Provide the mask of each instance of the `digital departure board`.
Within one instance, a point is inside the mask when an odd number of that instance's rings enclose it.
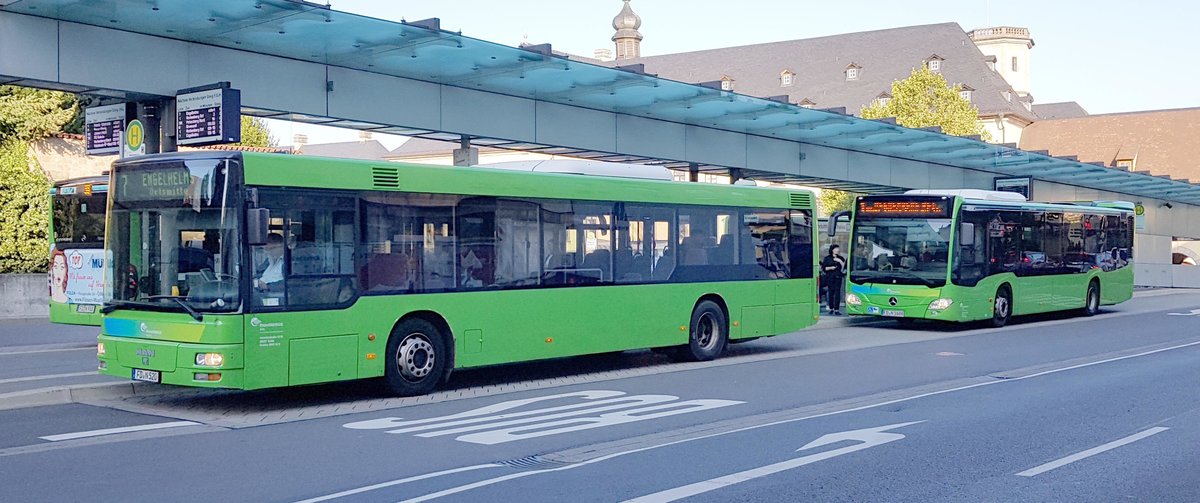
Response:
[[[179,94],[176,98],[176,109],[177,129],[176,144],[181,145],[208,145],[226,143],[234,143],[240,141],[240,93],[237,89],[219,88]]]
[[[953,208],[953,198],[860,198],[857,202],[857,217],[885,217],[890,218],[901,217],[924,218],[947,218],[951,216]]]
[[[85,112],[85,150],[88,155],[95,155],[118,154],[120,151],[125,122],[127,118],[127,104],[121,104],[101,106],[87,108]]]

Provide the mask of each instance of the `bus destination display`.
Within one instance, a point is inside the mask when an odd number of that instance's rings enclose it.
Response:
[[[889,199],[862,199],[858,201],[857,215],[861,216],[888,217],[942,218],[947,218],[951,216],[951,199],[909,199],[905,200]]]
[[[238,116],[240,108],[240,93],[236,89],[220,88],[178,95],[176,99],[177,123],[177,145],[207,145],[240,141],[240,120]]]
[[[87,108],[85,112],[85,147],[87,155],[117,154],[120,150],[126,116],[126,104],[117,104]]]

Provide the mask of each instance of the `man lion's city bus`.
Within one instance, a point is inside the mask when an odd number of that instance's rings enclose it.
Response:
[[[1133,295],[1133,204],[1124,202],[1092,202],[1049,204],[1027,202],[1020,194],[974,190],[953,191],[909,191],[906,195],[857,197],[853,213],[846,305],[849,314],[962,322],[987,319],[995,326],[1003,326],[1015,315],[1078,309],[1090,317],[1103,305],[1121,303]]]
[[[114,163],[106,246],[110,295],[97,350],[103,374],[176,385],[253,389],[382,376],[389,390],[400,395],[427,394],[454,369],[639,348],[658,348],[681,359],[702,361],[717,357],[729,343],[790,332],[814,324],[817,318],[813,196],[805,191],[463,167],[430,166],[232,152],[149,155]]]
[[[49,284],[49,314],[51,322],[58,323],[88,325],[100,325],[100,308],[104,300],[103,277],[103,248],[108,176],[74,179],[61,182],[51,188],[51,211],[49,222],[50,253],[48,270]]]

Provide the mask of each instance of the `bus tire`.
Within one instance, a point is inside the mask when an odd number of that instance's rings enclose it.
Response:
[[[709,361],[719,356],[726,346],[728,339],[728,324],[727,317],[720,305],[710,300],[705,300],[698,303],[693,311],[690,324],[689,340],[688,344],[677,348],[677,359],[685,361]]]
[[[436,387],[446,373],[446,366],[450,357],[446,343],[446,337],[432,322],[419,318],[410,318],[399,323],[389,336],[386,356],[384,382],[389,392],[398,396],[412,396],[428,394]]]
[[[1099,282],[1094,279],[1089,284],[1085,300],[1085,305],[1083,313],[1086,316],[1094,316],[1099,312],[1101,299]]]
[[[1006,284],[1000,286],[994,299],[993,312],[993,316],[991,320],[991,326],[997,328],[1005,326],[1011,318],[1012,314],[1012,305],[1013,307],[1012,295],[1010,287]]]

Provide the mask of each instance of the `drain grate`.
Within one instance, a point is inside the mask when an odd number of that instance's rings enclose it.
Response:
[[[549,469],[562,467],[570,465],[570,463],[555,461],[543,458],[537,455],[503,461],[498,462],[498,464],[515,468],[524,469]]]

